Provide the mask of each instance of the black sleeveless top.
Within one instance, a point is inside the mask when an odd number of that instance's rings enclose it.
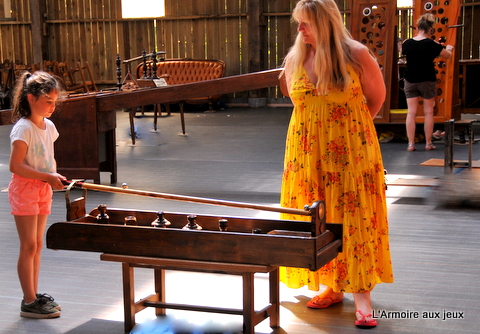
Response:
[[[439,56],[443,48],[442,45],[429,38],[419,40],[409,39],[404,41],[402,45],[402,54],[406,56],[406,68],[404,76],[407,81],[413,83],[428,81],[436,81],[436,75],[434,65],[434,59]]]

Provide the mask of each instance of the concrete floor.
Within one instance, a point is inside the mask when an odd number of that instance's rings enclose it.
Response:
[[[128,113],[117,111],[117,141],[118,185],[126,182],[130,188],[161,192],[270,205],[278,204],[283,162],[285,133],[290,115],[290,108],[231,108],[213,113],[194,112],[186,114],[186,135],[181,135],[179,113],[159,119],[159,131],[154,133],[151,114],[135,119],[139,135],[135,146],[131,146],[128,134]],[[379,315],[394,312],[411,315],[418,311],[419,320],[409,316],[399,319],[381,318],[373,333],[477,333],[479,324],[480,266],[477,254],[480,247],[480,220],[477,207],[445,207],[436,205],[430,188],[390,186],[387,192],[395,283],[378,285],[372,294],[374,308]],[[59,319],[37,320],[20,318],[19,309],[22,295],[16,272],[16,259],[18,252],[18,240],[6,193],[10,175],[8,170],[10,126],[1,126],[0,131],[0,185],[1,191],[0,211],[3,217],[0,221],[0,295],[4,308],[0,322],[0,333],[41,333],[98,334],[123,333],[123,316],[121,270],[120,264],[100,261],[98,253],[44,250],[39,290],[53,295],[63,308]],[[271,329],[266,321],[256,326],[256,333],[358,333],[363,331],[354,327],[354,307],[351,295],[347,295],[343,302],[324,310],[311,310],[304,305],[316,292],[305,289],[293,290],[281,285],[281,328]],[[237,307],[241,305],[241,278],[234,276],[178,272],[167,272],[167,297],[181,303],[210,303],[216,306]],[[151,309],[137,314],[137,325],[131,333],[236,333],[241,331],[241,317],[173,310],[167,310],[167,316],[156,319]],[[276,218],[274,213],[90,191],[87,197],[87,212],[102,202],[112,207],[210,214]],[[439,178],[443,176],[443,168],[418,166],[421,162],[434,158],[443,158],[443,143],[437,142],[438,151],[406,152],[406,143],[390,142],[381,145],[388,177]],[[152,292],[152,270],[136,270],[136,287],[139,299]],[[65,192],[56,192],[49,224],[65,220]],[[266,276],[259,273],[256,277],[256,301],[261,308],[265,302]],[[466,158],[467,146],[455,146],[455,158]],[[445,311],[463,319],[442,320]],[[474,147],[474,158],[480,158],[480,149],[477,143]],[[106,172],[102,177],[102,184],[108,184],[110,177]],[[457,186],[471,189],[471,183]],[[441,318],[429,319],[437,313]]]

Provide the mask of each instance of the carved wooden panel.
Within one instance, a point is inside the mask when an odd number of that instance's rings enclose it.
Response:
[[[390,122],[390,107],[391,85],[394,58],[396,49],[395,45],[397,38],[395,34],[396,30],[396,1],[382,0],[384,1],[364,0],[353,2],[352,13],[352,26],[351,33],[353,38],[366,45],[373,54],[381,68],[384,77],[387,90],[387,96],[383,107],[378,114],[375,120],[377,122]]]
[[[434,26],[435,31],[431,38],[445,45],[456,45],[457,27],[460,4],[460,0],[436,0],[432,1],[422,0],[415,0],[414,23],[422,15],[426,13],[434,14],[436,22]],[[458,81],[458,70],[456,64],[458,65],[458,57],[456,57],[454,49],[454,53],[451,59],[437,58],[435,61],[435,67],[437,75],[437,90],[436,105],[434,109],[434,116],[435,122],[443,122],[449,119],[459,117],[453,110],[458,102],[454,97],[457,93],[458,87],[455,85]],[[424,118],[422,105],[420,105],[417,116],[417,121],[422,122]]]

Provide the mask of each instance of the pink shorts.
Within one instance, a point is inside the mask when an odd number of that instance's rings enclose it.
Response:
[[[10,214],[19,216],[36,215],[49,215],[51,211],[52,198],[53,192],[52,187],[47,183],[43,181],[25,178],[14,174],[12,174],[12,179],[9,185],[8,191],[8,195],[12,210]]]

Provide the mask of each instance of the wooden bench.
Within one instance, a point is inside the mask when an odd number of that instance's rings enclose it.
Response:
[[[164,79],[168,85],[178,85],[208,80],[217,79],[223,76],[225,68],[225,62],[221,60],[199,59],[184,58],[180,59],[168,59],[156,62],[150,61],[137,65],[136,70],[137,84],[141,87],[156,87],[155,79]],[[184,104],[197,104],[208,103],[211,111],[213,108],[213,103],[218,102],[221,95],[213,95],[204,97],[188,99],[179,101],[172,101],[165,104],[167,114],[171,114],[169,104],[179,103],[182,129],[182,133],[185,134],[184,108]],[[131,129],[132,143],[135,144],[135,129],[133,123],[133,118],[137,112],[135,108],[130,111]],[[154,107],[154,129],[157,130],[157,118],[161,112],[160,105],[156,104]],[[152,69],[156,66],[156,72]]]
[[[279,327],[280,304],[279,293],[279,271],[278,266],[211,262],[133,256],[110,254],[103,253],[100,258],[104,261],[122,262],[123,291],[124,301],[125,333],[129,333],[135,325],[135,314],[148,307],[155,307],[157,316],[166,314],[166,309],[174,309],[240,315],[244,317],[244,334],[255,334],[254,327],[265,319],[269,318],[271,328]],[[166,301],[165,270],[172,270],[196,272],[217,273],[242,276],[243,296],[243,309],[238,309],[208,306],[171,303]],[[154,293],[135,302],[134,268],[149,268],[154,270]],[[256,311],[254,306],[254,273],[269,273],[269,303],[263,309]]]
[[[445,159],[430,159],[420,164],[421,166],[440,167],[444,167],[445,173],[451,173],[454,168],[466,168],[470,169],[475,168],[480,168],[480,160],[476,161],[473,160],[473,145],[476,141],[474,137],[474,132],[473,127],[475,123],[480,123],[480,120],[474,119],[454,120],[452,119],[445,122]],[[462,132],[466,132],[464,128],[468,129],[469,142],[468,143],[469,147],[468,160],[454,160],[453,156],[454,152],[454,132],[456,126],[462,128]]]

